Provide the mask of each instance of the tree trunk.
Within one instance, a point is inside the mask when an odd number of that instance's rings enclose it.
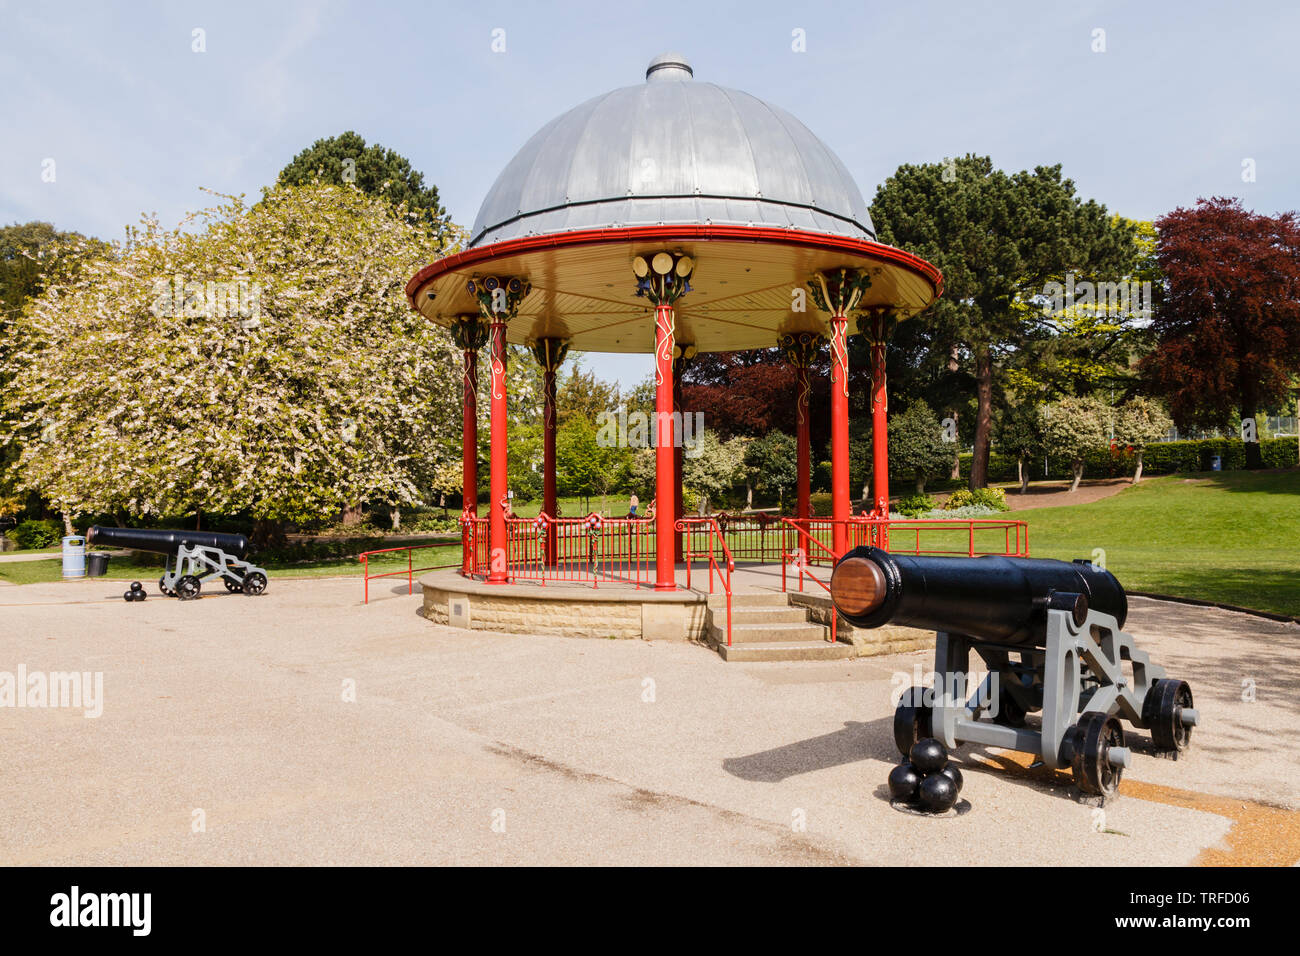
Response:
[[[1136,484],[1141,481],[1143,472],[1143,459],[1144,449],[1139,448],[1135,450],[1136,454],[1136,468],[1133,483]]]
[[[392,525],[392,530],[396,531],[400,529],[401,515],[400,507],[394,506],[389,509],[390,518]]]
[[[1028,461],[1022,456],[1018,458],[1018,477],[1020,484],[1020,494],[1027,495],[1030,477],[1030,466]]]
[[[987,487],[991,433],[992,377],[992,352],[987,346],[980,346],[975,351],[977,394],[977,408],[974,447],[969,485],[971,490]]]
[[[954,424],[954,448],[952,469],[950,477],[955,480],[959,480],[961,476],[960,462],[961,444],[957,438],[956,425],[958,421],[958,410],[954,407],[947,412]],[[955,374],[959,370],[958,347],[954,344],[949,350],[948,371]]]
[[[342,510],[341,521],[344,526],[352,526],[360,524],[362,517],[362,511],[363,507],[360,503],[348,506]]]
[[[924,476],[918,475],[915,482],[915,490],[918,495],[923,495],[925,491],[926,478]]]
[[[67,512],[62,512],[61,515],[64,523],[65,535],[73,535],[76,533],[70,516]]]
[[[252,542],[257,548],[272,547],[280,547],[287,543],[282,521],[270,519],[255,519],[252,534]]]
[[[752,510],[753,506],[753,485],[747,482],[746,485],[747,493],[746,506],[746,510]]]
[[[1073,480],[1070,489],[1071,493],[1076,492],[1078,488],[1084,473],[1084,462],[1081,460],[1076,460],[1073,464]]]

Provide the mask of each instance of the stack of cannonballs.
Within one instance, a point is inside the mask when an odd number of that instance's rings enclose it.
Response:
[[[910,751],[909,758],[891,771],[888,783],[892,801],[905,804],[909,807],[933,813],[943,813],[956,805],[963,783],[961,771],[949,762],[948,753],[940,741],[934,738],[925,738],[915,742]]]
[[[128,602],[144,601],[147,596],[140,581],[133,581],[130,586],[130,589],[124,593],[123,598]]]

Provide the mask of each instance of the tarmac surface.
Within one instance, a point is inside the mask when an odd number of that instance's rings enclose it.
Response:
[[[275,580],[260,598],[215,593],[188,604],[160,597],[128,605],[116,580],[37,584],[0,590],[0,829],[0,864],[166,864],[929,864],[933,865],[1296,864],[1300,852],[1300,626],[1214,609],[1134,599],[1127,628],[1170,674],[1190,681],[1202,719],[1187,754],[1177,762],[1151,754],[1145,733],[1133,731],[1134,761],[1117,796],[1100,808],[1079,800],[1068,776],[1033,768],[1019,755],[966,746],[956,752],[971,810],[937,819],[892,810],[883,785],[894,763],[891,693],[931,668],[927,654],[822,663],[736,664],[694,644],[506,635],[441,628],[419,617],[420,597],[389,581],[372,586],[372,603],[363,607],[359,579]],[[78,671],[102,675],[102,714],[87,718],[84,707],[4,707],[2,680],[22,667],[28,675]]]

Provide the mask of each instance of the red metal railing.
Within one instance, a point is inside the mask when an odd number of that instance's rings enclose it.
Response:
[[[469,576],[478,574],[488,575],[490,566],[489,535],[489,519],[464,513],[461,518],[462,530],[462,574]]]
[[[364,586],[363,603],[368,604],[369,582],[373,579],[401,576],[408,576],[408,594],[413,594],[413,583],[415,574],[433,570],[458,567],[456,564],[448,564],[414,568],[413,551],[434,548],[447,547],[446,543],[433,544],[402,546],[368,551],[359,555],[359,560],[363,564]],[[407,552],[407,568],[385,572],[370,572],[370,560],[372,556],[392,553],[402,551]]]
[[[814,562],[811,556],[815,554],[828,556],[832,565],[836,557],[830,546],[810,534],[806,526],[809,520],[781,519],[794,534],[799,545],[782,558],[782,591],[787,591],[787,565],[794,564],[799,573],[799,591],[803,591],[803,579],[806,575],[826,591],[830,596],[830,588],[828,583],[821,580],[812,570],[811,566]],[[830,642],[834,644],[837,640],[837,629],[838,613],[833,601],[830,605],[831,624],[830,631]]]
[[[644,518],[605,518],[595,515],[579,518],[555,518],[543,513],[534,519],[507,518],[507,552],[508,572],[511,580],[534,580],[542,584],[559,581],[590,583],[594,589],[600,582],[633,584],[638,587],[653,585],[655,539],[654,522]],[[547,536],[555,536],[555,562],[547,562]]]
[[[782,523],[791,529],[803,550],[808,564],[832,564],[838,557],[831,548],[836,524],[843,524],[846,550],[865,545],[873,545],[897,553],[960,556],[992,554],[1011,556],[1029,556],[1028,523],[1007,519],[907,519],[889,520],[867,516],[857,516],[838,522],[831,518],[782,519]],[[809,547],[814,541],[821,547]]]
[[[728,544],[716,520],[711,517],[688,517],[676,521],[674,527],[677,532],[684,532],[683,548],[686,570],[686,587],[691,588],[691,563],[695,554],[694,545],[700,532],[706,536],[709,571],[709,593],[713,594],[713,577],[716,572],[726,595],[727,647],[732,645],[732,595],[731,576],[735,566]],[[714,544],[715,537],[724,559],[725,577],[718,568]]]

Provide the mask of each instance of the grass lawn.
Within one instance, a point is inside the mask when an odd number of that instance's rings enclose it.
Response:
[[[1300,470],[1265,472],[1215,472],[1150,478],[1109,498],[1085,505],[1026,510],[1012,515],[1029,523],[1032,556],[1068,559],[1093,557],[1093,549],[1103,549],[1105,564],[1126,588],[1207,600],[1300,617]]]
[[[281,565],[270,564],[267,569],[272,579],[347,576],[362,576],[362,564],[355,558],[339,558],[303,564]],[[61,561],[57,559],[22,562],[0,562],[0,579],[15,584],[61,581]],[[161,559],[158,566],[128,564],[122,559],[110,559],[107,580],[139,580],[152,589],[162,572]],[[461,547],[459,542],[415,551],[413,555],[415,568],[447,565],[460,565]],[[372,573],[405,570],[408,561],[404,551],[372,559],[369,566]]]

